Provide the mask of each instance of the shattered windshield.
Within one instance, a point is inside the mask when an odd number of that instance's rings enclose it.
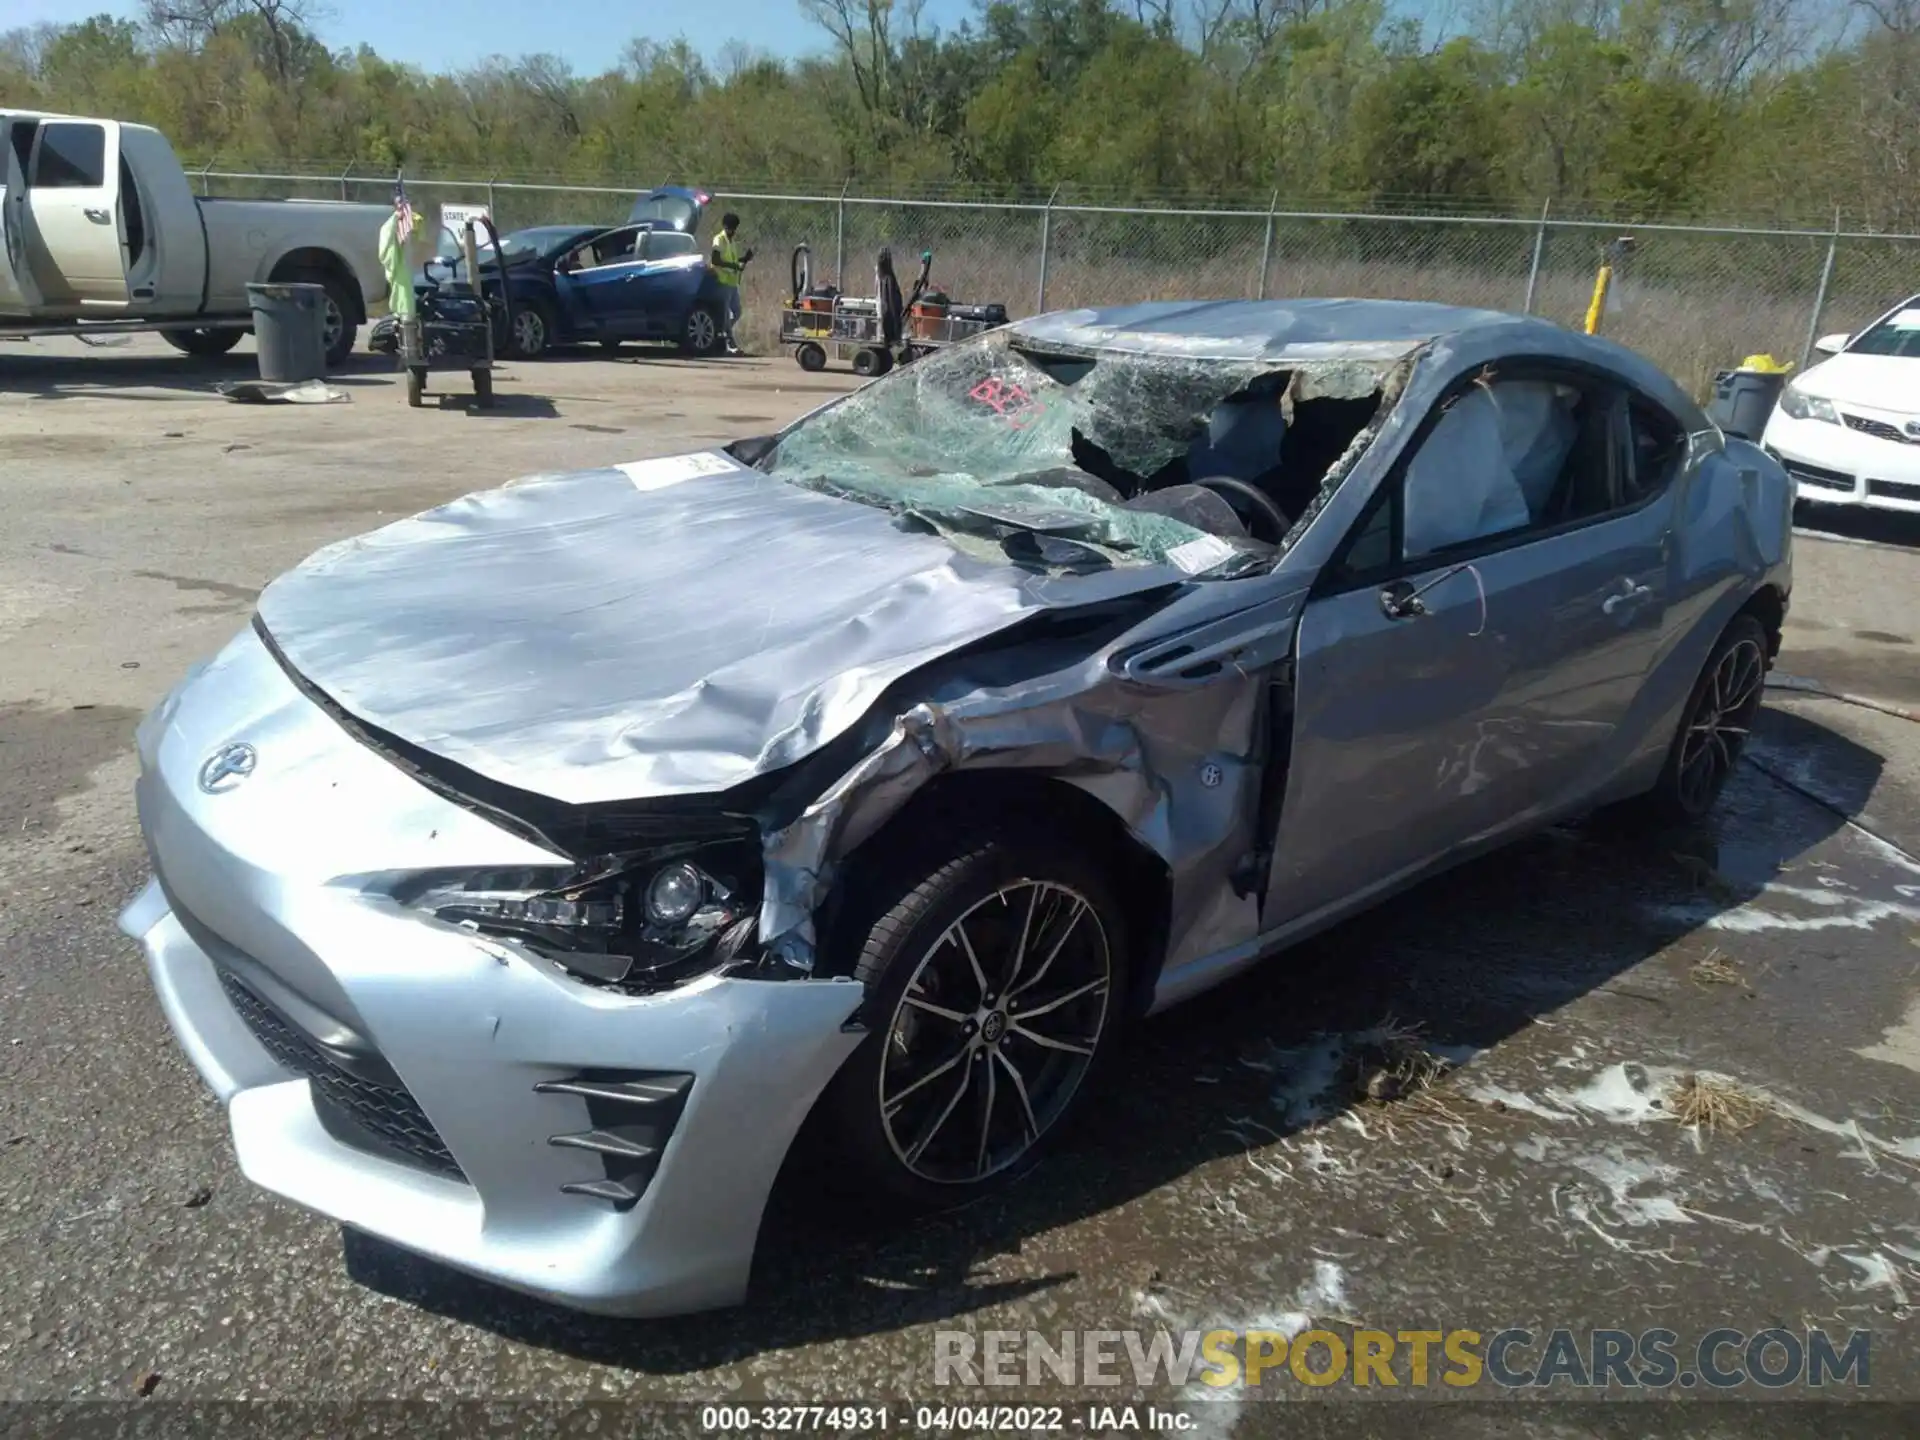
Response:
[[[905,524],[933,528],[967,549],[995,548],[1000,556],[1065,568],[1169,562],[1192,574],[1231,575],[1266,566],[1328,468],[1290,477],[1285,439],[1293,411],[1288,372],[1267,361],[1226,361],[1171,355],[1045,353],[1023,347],[1011,332],[1001,331],[914,361],[794,427],[757,464],[784,481],[893,510]]]

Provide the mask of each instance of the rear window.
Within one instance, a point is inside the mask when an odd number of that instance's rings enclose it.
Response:
[[[97,124],[54,122],[41,126],[37,157],[29,185],[41,188],[98,188],[105,184],[105,129]]]

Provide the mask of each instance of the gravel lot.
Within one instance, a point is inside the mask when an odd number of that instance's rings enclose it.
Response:
[[[240,1179],[217,1106],[175,1048],[116,912],[144,877],[131,800],[133,722],[182,672],[244,624],[260,586],[321,544],[523,473],[641,458],[769,429],[852,383],[774,359],[705,364],[642,356],[553,360],[503,371],[498,410],[407,409],[391,374],[366,359],[343,406],[235,406],[210,393],[214,380],[250,371],[248,351],[212,367],[145,340],[89,352],[71,341],[0,347],[0,1398],[387,1398],[955,1400],[932,1386],[935,1331],[1241,1328],[1671,1328],[1688,1344],[1713,1327],[1871,1329],[1873,1393],[1920,1400],[1908,1315],[1920,1277],[1920,726],[1884,711],[1777,689],[1714,833],[1656,853],[1589,828],[1557,830],[1426,887],[1145,1028],[1126,1060],[1127,1079],[1056,1158],[1000,1202],[878,1236],[812,1203],[801,1176],[780,1197],[749,1308],[668,1322],[618,1323],[569,1316],[442,1272],[285,1205]],[[1859,523],[1800,539],[1785,675],[1920,712],[1920,528]],[[1369,1101],[1349,1084],[1391,1021],[1466,1065],[1430,1091]],[[1731,1076],[1751,1099],[1736,1128],[1691,1132],[1662,1103],[1688,1073]],[[1214,1435],[1263,1429],[1263,1396],[1318,1393],[1278,1376],[1263,1389],[1165,1395]],[[1700,1412],[1688,1434],[1756,1433],[1726,1409]],[[1462,1410],[1449,1434],[1500,1434],[1506,1424]]]

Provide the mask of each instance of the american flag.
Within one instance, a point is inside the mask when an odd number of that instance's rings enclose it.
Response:
[[[416,218],[414,210],[406,194],[403,181],[396,178],[394,193],[394,206],[398,221],[396,229],[396,236],[400,244],[404,245],[408,243],[414,230]]]

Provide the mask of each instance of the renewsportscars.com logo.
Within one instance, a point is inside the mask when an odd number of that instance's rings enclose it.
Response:
[[[1256,1387],[1266,1384],[1417,1388],[1431,1387],[1696,1389],[1869,1386],[1872,1332],[1854,1329],[1838,1340],[1823,1329],[1772,1327],[1752,1332],[1718,1327],[1689,1342],[1671,1329],[1525,1330],[1354,1330],[1347,1336],[1316,1328],[1293,1334],[1272,1330],[1034,1331],[936,1332],[934,1384],[1003,1386]]]

